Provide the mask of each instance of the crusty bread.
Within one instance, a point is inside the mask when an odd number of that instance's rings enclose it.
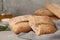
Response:
[[[42,34],[46,34],[53,33],[56,31],[56,28],[55,28],[53,23],[48,16],[30,16],[29,21],[29,23],[34,32],[38,35]]]
[[[42,24],[38,25],[38,28],[36,32],[37,35],[46,34],[54,33],[56,31],[56,27],[55,29],[54,25],[48,24]]]
[[[23,15],[25,16],[21,16],[15,17],[9,20],[9,24],[13,32],[16,32],[14,33],[18,34],[22,32],[27,32],[31,30],[31,26],[30,28],[28,18],[29,15]]]
[[[12,22],[14,24],[18,22],[27,21],[28,21],[28,17],[31,15],[22,15],[24,16],[19,16],[12,18],[11,19],[9,22],[10,24]],[[10,21],[11,21],[11,22],[10,23]]]
[[[17,34],[21,33],[22,32],[27,32],[31,30],[30,25],[29,27],[29,22],[22,22],[20,23],[19,23],[15,25],[12,26],[12,30]]]
[[[37,24],[45,24],[43,23],[48,24],[52,24],[50,17],[46,16],[30,16],[29,20],[30,19],[29,23],[30,22],[32,22],[29,24],[34,25],[32,23]]]
[[[24,16],[20,16],[13,18],[9,20],[9,24],[13,32],[16,32],[14,33],[18,34],[22,32],[27,32],[31,30],[31,29],[38,35],[45,34],[54,33],[56,30],[56,28],[55,28],[53,23],[48,16],[34,16],[30,15],[26,15]]]
[[[59,18],[60,18],[60,5],[52,3],[48,3],[47,5],[46,3],[46,8],[55,15]]]
[[[35,11],[35,15],[42,16],[54,16],[54,14],[52,14],[49,10],[45,9],[40,9]]]

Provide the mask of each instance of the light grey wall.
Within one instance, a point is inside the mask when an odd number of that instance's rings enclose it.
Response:
[[[3,11],[8,10],[5,12],[11,13],[16,16],[17,15],[30,14],[35,14],[33,12],[38,9],[44,8],[44,5],[49,2],[60,3],[60,0],[3,0]],[[1,4],[1,3],[0,2],[0,4]],[[0,10],[1,10],[1,9],[0,8]]]
[[[44,4],[49,0],[4,0],[3,4],[4,2],[4,10],[7,10],[7,12],[10,12],[14,14],[14,15],[18,15],[29,14],[34,14],[32,13],[36,10],[44,7]]]
[[[0,13],[2,13],[2,0],[0,0]]]

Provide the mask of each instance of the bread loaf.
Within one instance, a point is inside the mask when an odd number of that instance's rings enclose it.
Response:
[[[47,5],[46,3],[46,8],[55,15],[59,18],[60,18],[60,6],[57,4],[52,3],[48,3]]]
[[[45,9],[38,9],[40,10],[36,10],[35,13],[34,11],[35,15],[40,16],[54,16],[54,14],[52,14],[49,10]]]
[[[15,17],[9,20],[9,24],[13,32],[16,32],[14,33],[18,34],[22,32],[27,32],[31,30],[31,28],[29,24],[28,17],[28,15],[23,15],[25,16],[21,16]]]
[[[55,28],[53,23],[48,16],[31,16],[30,19],[29,23],[34,32],[38,35],[44,34],[48,34],[53,33],[56,31],[56,28]]]

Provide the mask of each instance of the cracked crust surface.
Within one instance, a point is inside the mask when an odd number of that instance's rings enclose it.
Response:
[[[25,16],[21,16],[15,17],[11,19],[10,18],[9,24],[13,32],[15,32],[17,34],[23,32],[27,32],[31,30],[31,26],[30,28],[28,18],[30,15],[23,15]]]
[[[56,27],[55,29],[54,25],[48,16],[31,16],[30,19],[29,23],[34,32],[38,35],[44,34],[48,34],[53,33],[56,31]]]

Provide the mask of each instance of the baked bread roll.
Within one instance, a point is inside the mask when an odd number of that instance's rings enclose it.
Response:
[[[54,14],[52,14],[49,10],[45,9],[40,9],[36,11],[35,10],[35,15],[42,16],[54,16]]]
[[[56,30],[54,26],[55,25],[45,24],[41,24],[39,25],[38,26],[36,34],[38,35],[45,34],[47,34],[54,33]]]
[[[60,18],[60,5],[52,3],[48,3],[47,5],[46,3],[46,8],[55,15],[59,18]]]
[[[53,23],[48,16],[30,16],[29,23],[34,32],[38,35],[44,34],[48,34],[53,33],[56,31],[56,28],[55,28]]]
[[[29,15],[23,15],[25,16],[20,16],[13,18],[9,20],[9,24],[13,32],[16,32],[14,33],[18,34],[22,32],[27,32],[31,30],[31,26],[30,28],[28,18]]]
[[[38,24],[45,24],[43,23],[48,24],[53,24],[51,21],[50,17],[46,16],[30,16],[29,18],[29,22],[32,22],[29,24],[34,25],[31,23]]]

